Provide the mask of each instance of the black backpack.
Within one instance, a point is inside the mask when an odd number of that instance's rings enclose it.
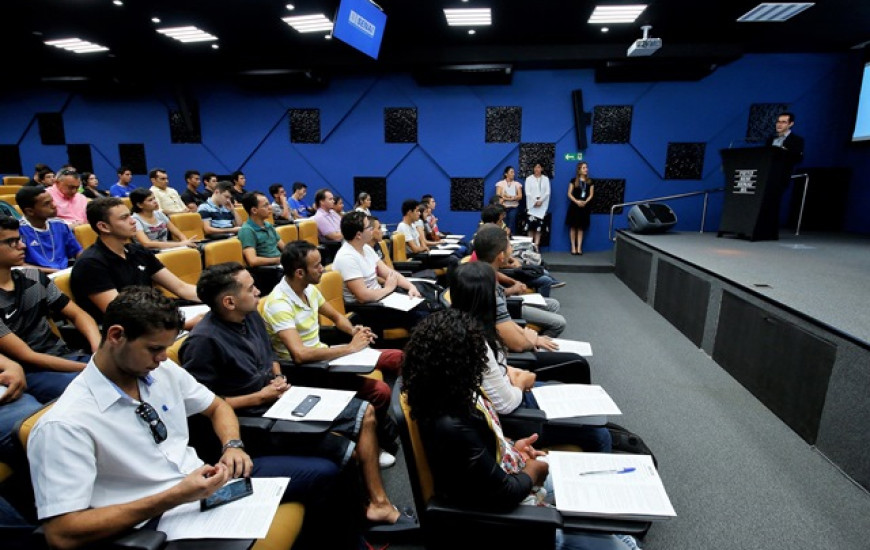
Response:
[[[612,440],[612,449],[614,453],[639,454],[645,454],[650,455],[655,466],[658,467],[658,462],[653,452],[646,444],[641,437],[620,425],[610,422],[608,422],[605,426],[611,434]]]

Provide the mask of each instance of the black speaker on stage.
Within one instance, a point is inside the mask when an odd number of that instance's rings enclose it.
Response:
[[[632,207],[628,214],[628,218],[631,231],[635,233],[645,234],[662,233],[669,229],[677,223],[677,217],[673,210],[667,205],[662,203],[643,203]]]

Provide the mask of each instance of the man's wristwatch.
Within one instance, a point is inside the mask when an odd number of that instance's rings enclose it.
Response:
[[[226,452],[229,449],[234,448],[243,449],[245,448],[243,442],[239,439],[231,439],[224,444],[222,448],[222,453]]]

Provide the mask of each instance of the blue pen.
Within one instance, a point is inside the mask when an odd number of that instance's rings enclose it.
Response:
[[[601,470],[582,472],[578,474],[581,476],[589,475],[606,474],[621,474],[634,472],[637,469],[633,467],[625,467],[627,468],[617,469]]]

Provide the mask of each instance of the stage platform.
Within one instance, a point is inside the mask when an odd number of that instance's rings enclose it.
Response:
[[[799,236],[783,231],[778,240],[752,242],[729,237],[717,238],[716,233],[676,232],[645,236],[621,230],[618,234],[614,257],[615,273],[624,283],[734,377],[804,439],[865,488],[870,488],[870,408],[870,238],[855,235],[814,233]]]

